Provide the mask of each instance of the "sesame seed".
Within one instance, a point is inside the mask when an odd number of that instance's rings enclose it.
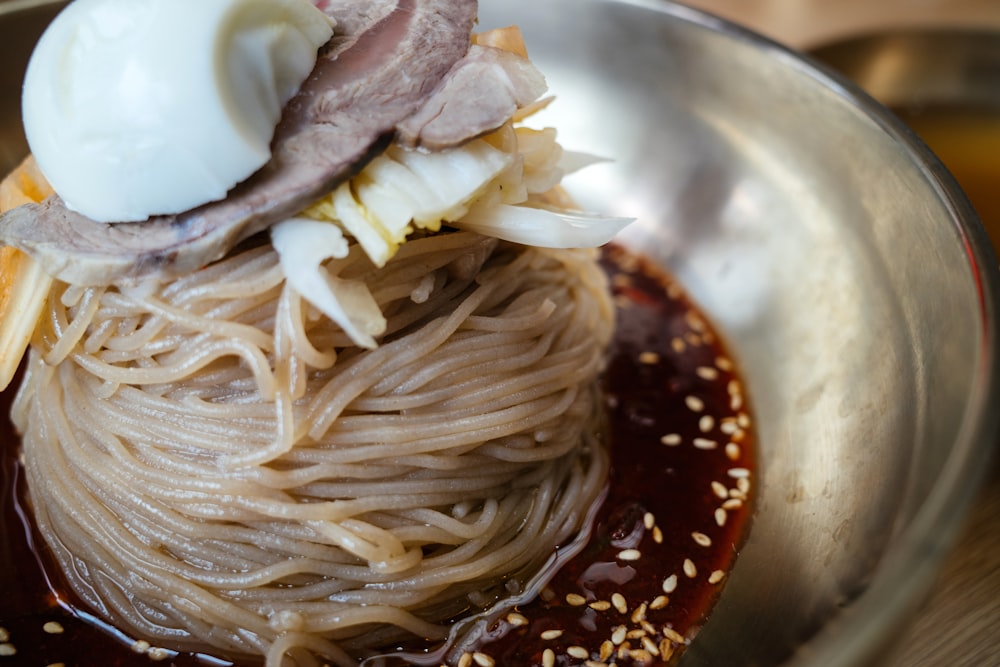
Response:
[[[652,661],[652,656],[648,652],[643,649],[637,649],[635,650],[629,651],[629,657],[633,660],[638,662],[642,664],[647,664]]]
[[[691,559],[685,559],[683,566],[683,570],[685,575],[690,578],[695,578],[697,575],[697,569],[695,565]]]
[[[719,379],[719,372],[716,368],[708,367],[700,367],[696,369],[696,374],[701,378],[708,381],[713,381]]]
[[[708,579],[710,584],[716,584],[722,581],[725,576],[725,572],[721,570],[714,570],[710,575]]]
[[[650,635],[656,635],[657,633],[656,628],[649,622],[644,620],[641,624],[645,632]]]
[[[707,451],[716,449],[718,447],[718,443],[716,441],[704,438],[695,438],[693,441],[694,446],[698,449],[705,450]]]
[[[566,649],[567,655],[574,658],[580,659],[584,659],[589,658],[590,654],[588,650],[581,646],[571,646]]]
[[[627,612],[628,608],[627,602],[622,594],[618,593],[613,593],[611,601],[616,610],[623,614]]]
[[[639,629],[633,629],[628,631],[626,637],[632,640],[639,639],[646,634],[645,630]]]
[[[673,574],[665,579],[662,585],[662,590],[668,594],[672,593],[676,590],[678,582],[677,574]]]
[[[46,666],[47,667],[65,667],[65,663],[59,662],[61,663],[52,663]]]
[[[725,526],[728,518],[728,515],[726,510],[722,508],[718,508],[715,512],[715,520],[718,526],[722,527]]]
[[[599,657],[601,661],[605,661],[613,655],[614,651],[614,643],[610,640],[604,640],[601,645],[599,651]]]
[[[658,595],[650,604],[650,609],[655,610],[659,610],[665,608],[669,603],[669,598],[664,595]]]
[[[671,627],[665,625],[662,629],[662,633],[664,637],[677,644],[685,644],[686,642],[685,638]]]
[[[645,620],[648,607],[647,603],[643,603],[634,610],[631,616],[631,621],[636,624],[640,623]]]
[[[0,657],[8,657],[16,655],[17,651],[16,647],[13,644],[4,642],[6,643],[0,643]]]
[[[686,349],[686,343],[680,338],[674,337],[671,342],[671,346],[675,353],[682,354]]]
[[[463,653],[458,662],[458,667],[471,667],[473,661],[473,657],[471,653]]]
[[[712,545],[712,541],[710,537],[704,533],[698,532],[694,532],[692,535],[692,539],[700,546],[705,547],[709,547]]]
[[[136,653],[143,654],[147,652],[151,647],[149,643],[143,640],[138,640],[131,645],[131,650]]]
[[[628,549],[623,551],[618,554],[618,558],[623,561],[630,562],[638,561],[641,557],[641,551],[634,549]]]
[[[495,660],[490,656],[480,652],[473,653],[473,659],[475,663],[481,667],[495,667]]]
[[[732,468],[727,471],[727,474],[734,479],[739,479],[749,477],[750,473],[749,469],[743,468]]]
[[[596,611],[604,611],[609,610],[611,606],[610,602],[603,600],[593,602],[588,606]]]
[[[660,643],[659,647],[661,658],[665,661],[669,660],[673,656],[674,650],[673,645],[669,639],[663,639]]]
[[[546,648],[543,652],[542,657],[542,661],[543,667],[554,667],[555,663],[555,654],[551,649]]]
[[[0,627],[0,642],[9,642],[10,636],[9,632],[5,627]]]
[[[157,648],[151,648],[147,653],[147,657],[152,660],[157,662],[165,660],[169,658],[172,652],[163,648],[155,647]]]
[[[704,433],[708,433],[712,431],[715,426],[715,419],[710,415],[703,415],[699,421],[699,430]]]
[[[739,460],[742,454],[742,448],[735,443],[730,442],[726,446],[725,451],[727,456],[730,460],[735,461]]]
[[[656,544],[662,544],[664,540],[662,530],[656,525],[653,529],[653,539]]]
[[[662,444],[669,446],[676,446],[682,444],[682,437],[678,434],[668,434],[663,436],[662,436],[660,440]]]
[[[644,527],[648,530],[652,530],[656,524],[655,517],[652,513],[648,512],[644,516]]]
[[[750,427],[751,423],[749,416],[745,413],[740,413],[737,417],[737,423],[741,428],[746,429]]]
[[[63,627],[60,623],[52,621],[54,622],[48,622],[44,624],[43,629],[47,634],[61,634],[65,631]]]
[[[619,646],[625,641],[627,632],[625,626],[617,626],[613,631],[611,637],[612,642],[615,646]]]
[[[730,407],[733,411],[737,411],[742,407],[743,403],[742,395],[738,394],[731,395],[730,403]]]
[[[644,365],[654,365],[660,362],[660,355],[654,352],[647,351],[640,354],[639,358],[639,362]]]
[[[720,482],[714,481],[711,484],[713,491],[718,498],[722,500],[729,498],[728,488]]]
[[[715,361],[716,367],[723,371],[728,372],[733,370],[733,364],[728,358],[724,357],[718,357]]]
[[[566,601],[569,605],[574,606],[582,606],[586,604],[586,600],[582,595],[571,593],[566,595]]]
[[[686,404],[689,409],[695,412],[702,412],[705,408],[705,404],[703,400],[695,396],[689,396],[684,399]]]
[[[693,311],[688,311],[685,315],[685,319],[689,327],[696,331],[701,332],[707,330],[707,326],[704,320]]]
[[[583,663],[585,667],[609,667],[606,662],[601,661],[587,660]]]
[[[737,489],[741,492],[745,494],[749,494],[751,487],[751,483],[749,477],[741,477],[737,479]]]
[[[541,639],[548,641],[554,640],[559,638],[563,635],[563,631],[556,629],[543,631],[540,635]]]
[[[648,637],[643,637],[641,641],[645,650],[655,657],[659,657],[659,652],[657,647],[655,643]]]
[[[740,428],[735,419],[731,418],[723,419],[720,425],[720,429],[724,434],[732,436],[738,432]]]
[[[512,626],[519,627],[529,624],[528,618],[523,615],[516,612],[512,612],[507,615],[506,619],[508,623]]]
[[[722,504],[722,508],[726,510],[735,510],[743,508],[743,500],[738,498],[731,498]]]

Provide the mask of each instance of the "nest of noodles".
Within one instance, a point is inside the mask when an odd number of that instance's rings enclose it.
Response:
[[[607,460],[599,441],[600,396],[595,384],[613,327],[613,307],[594,250],[539,250],[459,231],[413,238],[381,269],[355,245],[334,273],[366,284],[387,319],[387,331],[377,349],[362,349],[287,284],[277,254],[268,243],[250,244],[200,272],[171,282],[151,280],[130,286],[83,288],[55,282],[49,291],[15,408],[35,519],[75,593],[101,616],[128,633],[169,649],[267,657],[268,664],[355,664],[359,658],[405,638],[444,639],[448,620],[483,608],[524,588],[557,546],[573,540],[606,480]]]

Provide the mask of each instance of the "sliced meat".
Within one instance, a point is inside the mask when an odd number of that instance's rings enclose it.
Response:
[[[58,197],[8,212],[0,220],[0,241],[31,253],[51,275],[71,283],[85,285],[106,284],[153,275],[173,276],[189,272],[225,255],[236,243],[294,214],[358,171],[392,136],[396,125],[422,107],[446,74],[469,50],[470,36],[477,13],[476,0],[391,0],[359,1],[330,0],[325,9],[339,22],[336,34],[297,96],[287,104],[272,143],[273,155],[268,164],[223,199],[177,215],[156,217],[140,223],[102,224],[68,210]]]
[[[397,141],[406,146],[438,150],[459,145],[470,139],[498,128],[512,116],[516,110],[538,99],[547,89],[543,74],[527,59],[511,52],[487,46],[473,45],[466,56],[457,63],[441,83],[435,93],[420,110],[398,125]]]

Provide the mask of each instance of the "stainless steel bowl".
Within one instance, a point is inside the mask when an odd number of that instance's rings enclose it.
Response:
[[[621,240],[645,251],[676,273],[725,333],[747,377],[759,429],[762,478],[754,527],[715,613],[683,660],[683,666],[855,666],[877,662],[926,593],[980,479],[998,428],[1000,381],[996,344],[1000,287],[991,246],[966,199],[942,166],[896,119],[847,81],[819,71],[794,53],[716,18],[666,2],[633,0],[482,0],[482,27],[518,23],[558,99],[545,118],[559,125],[566,146],[614,158],[570,181],[571,192],[585,205],[638,218]],[[28,45],[52,14],[53,2],[0,2],[3,68],[4,169],[26,151],[16,132],[17,81]]]

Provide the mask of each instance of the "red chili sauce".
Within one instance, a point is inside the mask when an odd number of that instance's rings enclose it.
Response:
[[[653,264],[612,245],[601,260],[612,281],[618,316],[616,335],[603,381],[612,467],[607,496],[597,514],[592,536],[583,551],[562,566],[537,600],[513,610],[491,627],[484,642],[455,660],[460,667],[476,666],[661,665],[674,663],[702,626],[722,589],[748,529],[752,503],[755,459],[751,418],[742,383],[718,335],[676,283]],[[76,606],[31,521],[23,473],[17,459],[18,439],[6,417],[0,425],[2,484],[0,495],[0,665],[64,665],[68,667],[185,667],[233,664],[225,659],[169,652],[154,657],[141,652],[149,647],[109,628]],[[0,411],[8,415],[13,389],[0,394]]]

